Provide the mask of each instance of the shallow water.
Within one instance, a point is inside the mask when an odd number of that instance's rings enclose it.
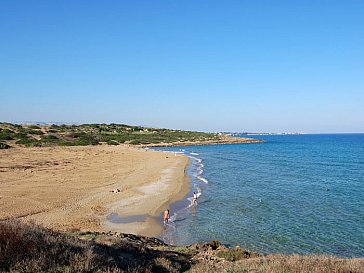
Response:
[[[124,217],[121,216],[116,213],[111,213],[107,218],[107,219],[110,223],[119,224],[124,224],[136,222],[140,222],[145,221],[148,215],[147,214],[141,215],[126,216]]]
[[[192,164],[189,170],[193,190],[200,193],[197,206],[191,206],[191,199],[172,205],[172,222],[166,227],[162,239],[174,244],[188,244],[198,241],[208,241],[217,239],[228,245],[241,245],[251,250],[266,253],[288,253],[311,254],[325,253],[348,257],[364,256],[364,134],[346,134],[344,135],[296,135],[274,136],[253,136],[267,141],[266,143],[252,144],[197,146],[166,148],[158,148],[162,150],[182,151],[191,157]]]

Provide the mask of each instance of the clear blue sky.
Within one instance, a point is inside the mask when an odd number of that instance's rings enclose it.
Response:
[[[364,1],[322,1],[318,0],[306,1],[201,1],[197,0],[185,1],[97,1],[1,0],[0,5],[0,88],[1,95],[0,121],[40,121],[125,123],[130,124],[207,131],[271,131],[328,132],[364,132]]]

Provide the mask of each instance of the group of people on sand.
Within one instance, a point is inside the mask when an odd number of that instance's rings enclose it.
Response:
[[[168,209],[164,211],[164,223],[168,223],[170,218],[170,213],[169,209]],[[194,192],[193,191],[192,204],[197,205],[197,199],[198,197],[196,193]]]

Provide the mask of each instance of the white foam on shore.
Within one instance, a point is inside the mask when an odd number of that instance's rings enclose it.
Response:
[[[198,179],[203,182],[207,184],[210,182],[205,178],[200,176],[196,176],[197,178]]]
[[[166,229],[163,234],[162,237],[164,241],[168,242],[173,244],[174,240],[174,234],[176,233],[179,220],[182,221],[189,217],[190,217],[191,213],[196,213],[195,207],[198,206],[199,201],[202,196],[202,189],[204,188],[203,184],[207,184],[210,182],[202,176],[204,169],[204,165],[201,158],[195,157],[200,154],[191,152],[179,150],[181,151],[176,153],[183,153],[187,155],[191,159],[193,167],[191,176],[194,178],[193,180],[191,195],[194,191],[197,196],[197,201],[193,203],[193,196],[189,196],[186,198],[187,202],[187,206],[180,209],[172,214],[170,218],[168,223],[165,224]],[[203,202],[203,199],[200,201]]]
[[[210,182],[205,178],[203,177],[202,176],[204,164],[202,163],[202,159],[192,156],[190,156],[188,157],[196,161],[196,174],[194,176],[199,180],[207,184]]]
[[[202,159],[192,156],[187,156],[190,158],[195,160],[199,163],[203,162],[202,161]]]
[[[203,172],[204,164],[202,163],[202,159],[197,157],[199,154],[197,153],[185,151],[184,149],[180,149],[179,151],[162,151],[166,153],[182,154],[186,154],[189,158],[193,160],[195,168],[194,173],[191,175],[196,178],[195,182],[193,185],[193,191],[197,193],[196,194],[198,199],[202,196],[202,191],[200,187],[199,188],[199,183],[195,183],[198,181],[200,181],[206,184],[210,183],[207,179],[202,176]],[[188,212],[190,208],[197,205],[198,201],[195,203],[193,203],[193,198],[192,196],[185,198],[187,199],[189,204],[184,208],[176,212],[170,217],[169,222],[167,226],[176,228],[174,226],[176,221],[179,221],[185,217],[185,213],[190,213]],[[153,187],[149,186],[150,187],[145,187],[141,189],[143,192],[147,192],[149,193],[153,190],[157,190]],[[158,185],[161,186],[163,185]]]
[[[184,154],[184,152],[182,151],[161,151],[165,153],[178,154]]]

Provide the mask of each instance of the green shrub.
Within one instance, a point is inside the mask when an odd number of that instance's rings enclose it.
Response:
[[[123,124],[94,124],[72,125],[52,125],[46,128],[48,134],[53,136],[45,135],[40,129],[41,127],[36,125],[26,126],[15,125],[2,123],[5,127],[14,129],[14,131],[7,129],[0,129],[0,141],[4,141],[14,139],[19,141],[18,144],[31,145],[59,145],[63,146],[68,145],[96,145],[101,142],[105,142],[112,145],[128,142],[132,145],[149,144],[151,143],[156,144],[163,142],[165,143],[207,140],[215,140],[220,137],[215,134],[175,130],[151,128],[147,128],[139,126],[131,126]],[[41,141],[32,140],[31,135],[43,135]],[[68,137],[68,140],[61,140]]]
[[[85,132],[71,132],[67,134],[67,137],[73,138],[77,138],[84,137],[87,135]]]
[[[58,145],[61,146],[75,146],[73,141],[61,141],[57,142]]]
[[[27,130],[28,135],[29,134],[36,135],[43,135],[44,133],[42,131],[38,130]]]
[[[14,135],[14,138],[17,139],[27,139],[28,137],[26,133],[18,133]]]
[[[20,144],[28,146],[39,146],[39,141],[36,140],[31,138],[24,138],[22,139],[21,139],[17,141],[16,140],[16,144]]]
[[[117,142],[121,143],[125,143],[126,139],[124,138],[119,138],[118,137]]]
[[[31,143],[34,141],[32,139],[28,138],[24,138],[22,139],[18,139],[20,140],[16,141],[16,144],[26,144]]]
[[[118,145],[120,144],[116,141],[114,140],[111,140],[107,141],[107,144],[110,145]]]
[[[0,134],[0,141],[3,140],[13,140],[14,138],[14,132],[12,130],[8,129],[1,129]]]
[[[50,134],[47,135],[42,137],[42,140],[51,141],[57,140],[59,139],[56,135]]]
[[[32,125],[28,127],[31,129],[37,129],[35,130],[41,129],[39,126],[35,125]]]
[[[14,127],[14,128],[21,129],[22,127],[22,125],[18,124],[8,124],[10,125]]]

